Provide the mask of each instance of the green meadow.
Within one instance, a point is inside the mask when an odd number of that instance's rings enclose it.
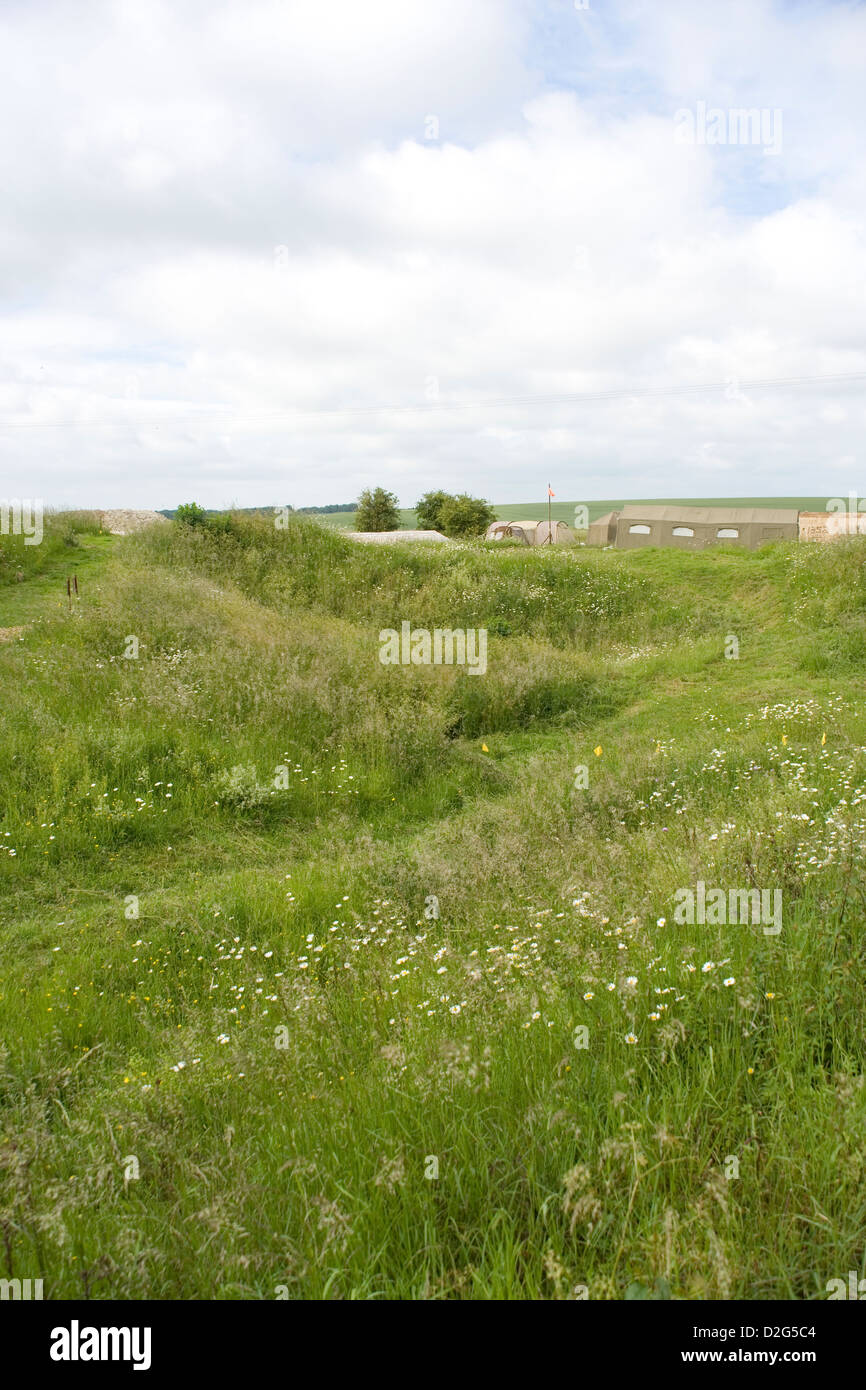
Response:
[[[707,552],[356,545],[320,522],[233,515],[206,527],[162,526],[124,539],[102,536],[92,518],[51,516],[41,548],[0,538],[0,1253],[0,1278],[43,1278],[46,1299],[825,1299],[828,1280],[866,1273],[866,1090],[863,1085],[866,886],[866,539]],[[379,631],[411,626],[488,630],[487,669],[379,663]],[[678,893],[698,885],[782,893],[782,926],[676,920]]]

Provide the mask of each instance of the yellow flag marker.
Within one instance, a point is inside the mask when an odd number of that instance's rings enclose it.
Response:
[[[482,751],[487,752],[489,752],[489,750],[486,744],[487,743],[482,743]]]
[[[822,733],[822,738],[821,743],[823,747],[826,743],[826,732]]]
[[[603,750],[601,745],[599,745],[593,750],[596,757],[601,757]]]

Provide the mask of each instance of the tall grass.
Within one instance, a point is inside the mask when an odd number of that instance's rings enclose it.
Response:
[[[42,538],[37,545],[33,543],[34,537],[27,538],[24,534],[0,533],[0,586],[25,580],[39,574],[78,547],[82,537],[99,534],[102,529],[99,513],[85,511],[61,512],[48,510],[44,513]]]
[[[0,649],[4,695],[0,775],[0,1004],[2,1008],[0,1256],[4,1277],[43,1277],[48,1297],[560,1299],[824,1297],[827,1280],[864,1267],[863,939],[866,737],[858,647],[819,666],[813,657],[840,626],[857,632],[864,542],[710,555],[364,548],[303,520],[281,533],[262,520],[233,517],[220,533],[170,526],[120,541],[77,613],[48,609],[22,641]],[[407,619],[415,626],[487,626],[488,674],[379,664],[378,631]],[[782,889],[785,925],[777,938],[754,926],[676,925],[675,891],[705,883]],[[723,657],[728,634],[739,636],[739,660]]]

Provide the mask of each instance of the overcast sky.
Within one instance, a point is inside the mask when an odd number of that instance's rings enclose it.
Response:
[[[469,491],[499,502],[542,500],[549,479],[559,498],[864,494],[865,379],[824,381],[866,372],[866,180],[864,176],[866,9],[860,4],[596,0],[581,10],[570,0],[202,0],[2,1],[0,33],[0,493],[59,505],[169,507],[193,498],[208,506],[347,502],[368,484],[390,487],[407,506],[432,487]],[[755,124],[728,115],[743,107],[759,111]]]

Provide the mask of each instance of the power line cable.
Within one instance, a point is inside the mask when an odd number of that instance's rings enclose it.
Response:
[[[283,408],[251,410],[225,405],[185,407],[194,414],[221,412],[200,423],[217,424],[239,419],[269,420],[337,417],[356,415],[428,413],[496,408],[525,407],[553,404],[588,404],[627,399],[640,399],[691,394],[733,388],[739,392],[777,387],[840,383],[866,380],[866,372],[741,380],[731,376],[724,381],[665,387],[627,388],[597,392],[544,394],[496,397],[474,402],[429,401],[415,404],[334,407],[325,409]],[[1,429],[42,428],[99,428],[136,424],[153,428],[161,423],[151,418],[136,420],[124,414],[98,421],[73,420],[67,421],[0,421]],[[164,421],[168,424],[196,423],[195,419],[167,414]]]

